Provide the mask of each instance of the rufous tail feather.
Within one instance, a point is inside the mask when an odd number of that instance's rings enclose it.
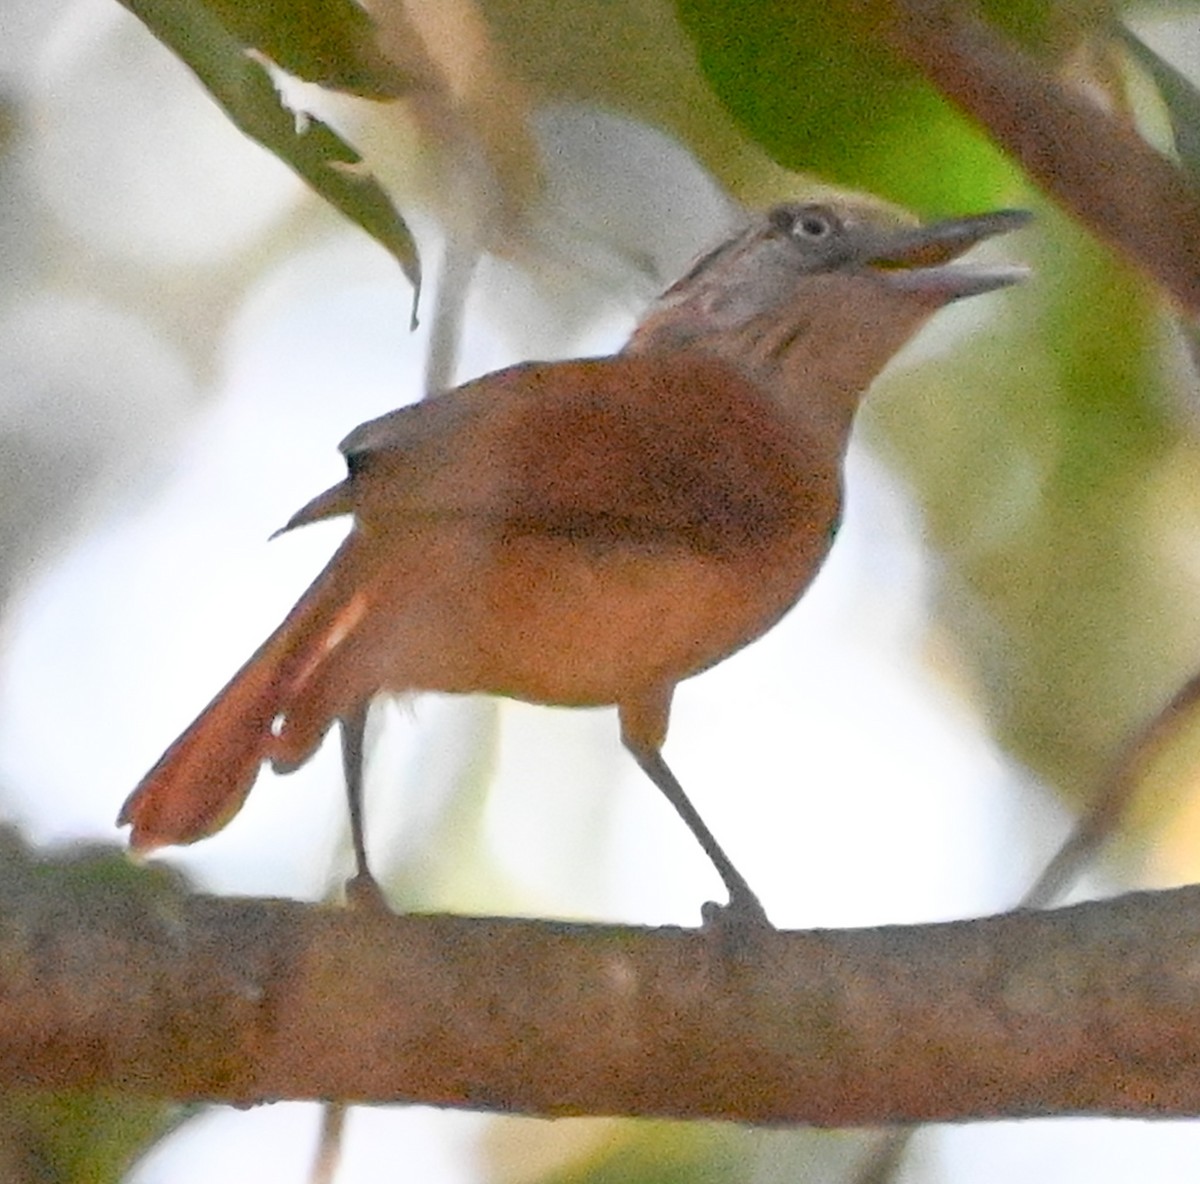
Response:
[[[353,706],[353,702],[324,703],[328,713],[281,747],[278,736],[285,732],[288,710],[298,706],[307,722],[313,715],[305,701],[306,690],[327,663],[353,634],[369,603],[370,581],[362,581],[356,556],[358,540],[352,534],[283,622],[156,763],[124,802],[116,823],[131,826],[130,847],[144,852],[161,846],[192,843],[222,828],[239,811],[264,761],[273,760],[279,769],[293,768],[307,756],[334,721],[335,713]],[[364,702],[375,689],[341,687],[339,697]]]

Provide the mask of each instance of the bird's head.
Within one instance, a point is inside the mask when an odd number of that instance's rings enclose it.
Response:
[[[1010,285],[1024,276],[1024,268],[968,265],[955,260],[981,241],[1026,225],[1031,216],[1023,210],[1004,210],[921,225],[889,211],[851,202],[783,203],[756,217],[745,229],[704,254],[650,308],[627,345],[627,352],[698,348],[717,355],[766,382],[790,389],[780,392],[790,401],[822,392],[856,399],[891,357],[935,311],[950,302]]]

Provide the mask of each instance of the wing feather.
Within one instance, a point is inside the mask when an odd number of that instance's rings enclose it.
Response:
[[[765,390],[724,362],[695,352],[520,365],[360,426],[343,442],[351,477],[298,512],[296,524],[339,512],[348,500],[361,522],[383,526],[415,518],[476,518],[481,525],[514,533],[547,534],[605,547],[619,544],[683,546],[702,553],[725,554],[760,545],[807,524],[824,531],[837,510],[840,455],[830,457],[799,431]]]

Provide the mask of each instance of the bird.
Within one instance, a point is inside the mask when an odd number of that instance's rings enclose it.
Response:
[[[358,883],[371,885],[362,814],[362,734],[368,705],[379,694],[484,692],[539,704],[616,707],[622,744],[692,832],[725,884],[729,917],[768,925],[762,903],[699,815],[662,754],[675,688],[763,635],[803,596],[831,547],[841,515],[844,459],[857,407],[879,371],[934,313],[950,303],[1014,284],[1024,270],[956,262],[974,244],[1025,225],[1028,212],[1005,209],[924,224],[866,201],[784,202],[758,214],[704,254],[648,308],[622,349],[607,357],[515,364],[358,426],[341,443],[348,476],[300,508],[281,530],[346,515],[353,525],[335,554],[282,622],[134,788],[118,814],[134,852],[193,842],[219,830],[238,812],[264,764],[283,774],[305,763],[335,723],[340,723]]]

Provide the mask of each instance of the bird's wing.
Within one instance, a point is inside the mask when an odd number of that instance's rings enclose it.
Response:
[[[513,533],[551,534],[593,545],[624,543],[680,545],[696,551],[718,553],[754,545],[804,521],[816,526],[836,511],[839,457],[828,458],[790,424],[766,391],[716,357],[683,352],[519,365],[361,425],[342,444],[350,472],[347,480],[313,500],[293,518],[288,527],[351,510],[368,527],[417,518],[473,518]]]
[[[317,495],[292,515],[277,535],[315,521],[363,511],[365,497],[385,488],[388,502],[396,511],[413,500],[428,477],[452,461],[455,450],[471,436],[466,431],[467,421],[478,417],[483,405],[478,398],[470,398],[468,386],[394,410],[386,415],[359,425],[338,445],[347,462],[348,478]]]
[[[697,352],[677,351],[530,367],[519,376],[525,393],[523,409],[505,426],[503,449],[509,459],[507,517],[512,529],[560,534],[592,544],[625,542],[681,546],[703,553],[730,553],[759,545],[835,509],[838,492],[838,457],[828,464],[813,443],[796,430],[766,390],[723,361]]]

